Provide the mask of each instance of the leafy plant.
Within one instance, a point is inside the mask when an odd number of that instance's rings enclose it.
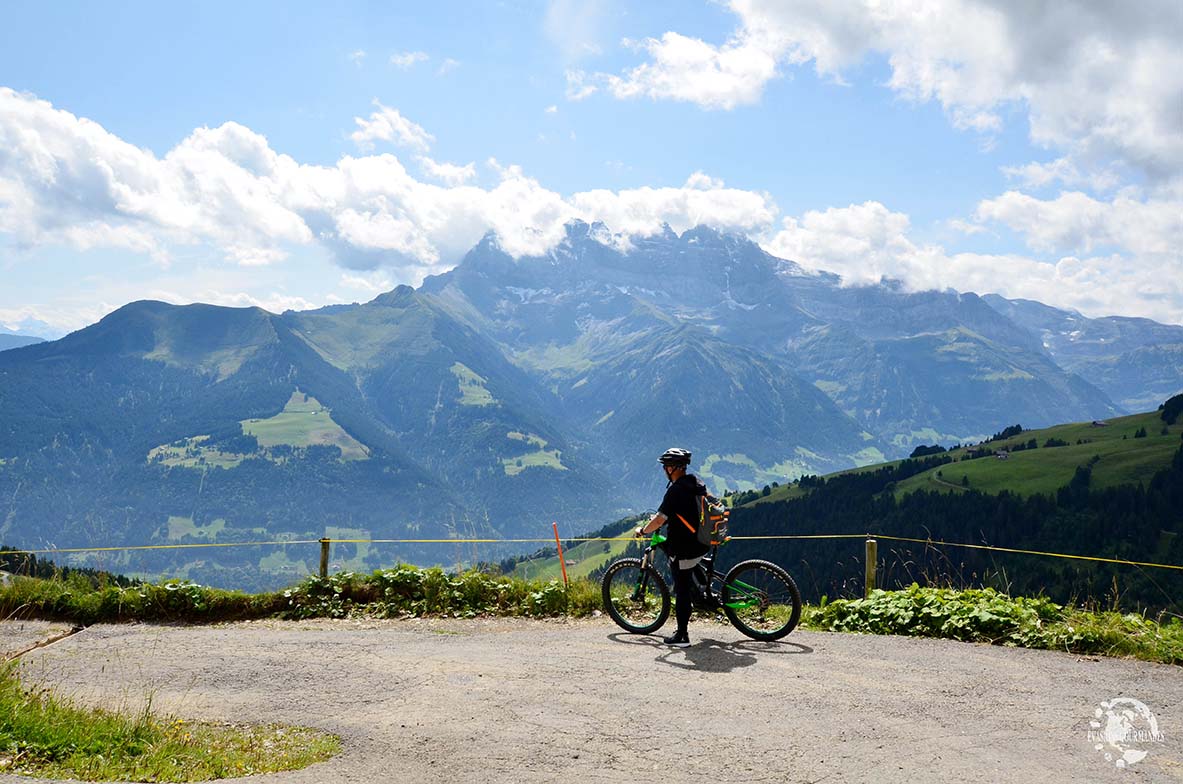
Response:
[[[598,607],[598,595],[578,581],[567,587],[557,580],[529,581],[472,570],[450,575],[437,567],[425,569],[405,564],[366,575],[343,572],[325,578],[311,577],[282,594],[287,604],[284,614],[293,618],[324,617],[344,617],[355,614],[395,617],[430,615],[460,617],[487,615],[531,616],[586,615]]]
[[[832,601],[810,612],[805,621],[813,629],[930,637],[1083,653],[1126,656],[1183,665],[1183,624],[1176,616],[1161,624],[1138,614],[1096,613],[1064,607],[1045,597],[1011,597],[990,588],[963,590],[924,587],[914,584],[903,591],[874,591],[865,599]]]

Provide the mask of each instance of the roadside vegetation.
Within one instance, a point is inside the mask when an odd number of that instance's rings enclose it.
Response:
[[[472,570],[457,573],[403,565],[365,575],[342,571],[326,578],[310,577],[286,591],[252,594],[224,591],[176,581],[154,584],[96,586],[78,577],[65,580],[16,578],[0,589],[0,617],[58,620],[82,624],[144,621],[206,623],[265,618],[294,619],[366,617],[382,618],[429,617],[589,617],[602,610],[599,583],[590,578],[573,579],[568,587],[556,580],[527,580]],[[1013,597],[995,590],[922,587],[915,585],[899,591],[874,591],[869,598],[829,600],[805,608],[801,627],[815,630],[919,636],[1183,664],[1183,621],[1166,613],[1156,616],[1058,604],[1045,597]]]
[[[1183,664],[1183,623],[1178,616],[1147,617],[1141,614],[1090,610],[1057,604],[1045,597],[1011,597],[990,588],[961,590],[912,586],[902,591],[874,591],[865,599],[839,600],[808,608],[804,621],[809,629],[929,637],[1067,652],[1132,658],[1177,665]]]
[[[131,713],[84,708],[41,689],[27,689],[17,677],[15,663],[0,664],[0,773],[89,781],[144,781],[190,782],[298,769],[330,758],[341,750],[338,738],[315,730],[295,727],[190,723],[181,719],[155,716],[148,707]]]
[[[122,586],[114,584],[98,585],[74,575],[64,580],[14,577],[0,588],[0,618],[60,620],[80,624],[135,622],[175,622],[208,623],[268,618],[339,618],[359,615],[391,618],[417,616],[474,617],[480,615],[544,617],[566,615],[587,616],[600,607],[599,585],[587,580],[574,581],[568,589],[558,580],[524,580],[472,570],[452,574],[440,569],[401,565],[366,575],[349,572],[334,573],[326,578],[309,577],[288,590],[253,594],[211,588],[180,580]]]

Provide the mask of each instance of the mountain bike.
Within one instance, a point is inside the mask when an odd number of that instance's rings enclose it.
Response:
[[[757,640],[777,640],[790,633],[799,622],[802,605],[799,591],[792,577],[782,567],[767,561],[753,559],[739,562],[722,577],[714,568],[718,545],[712,547],[691,573],[695,607],[710,610],[722,610],[735,628],[745,635]],[[656,531],[640,558],[622,558],[609,565],[602,578],[602,595],[605,611],[620,627],[632,633],[647,634],[658,630],[668,619],[672,607],[669,584],[658,567],[662,555],[669,569],[676,568],[673,559],[658,549],[667,538]]]

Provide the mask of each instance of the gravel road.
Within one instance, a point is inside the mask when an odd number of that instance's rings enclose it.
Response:
[[[1183,668],[1137,662],[910,638],[796,632],[780,643],[753,643],[727,626],[697,622],[690,628],[697,645],[684,651],[667,649],[654,637],[624,635],[606,619],[547,621],[500,619],[463,621],[461,620],[260,622],[210,626],[95,626],[23,657],[23,678],[89,703],[135,707],[150,696],[156,710],[186,718],[312,725],[341,735],[346,750],[337,758],[302,771],[249,778],[251,782],[586,782],[691,781],[794,782],[1183,782]],[[1120,771],[1087,736],[1101,700],[1135,697],[1152,709],[1165,740],[1145,743],[1146,759]],[[47,630],[3,622],[0,640],[23,640]],[[0,775],[5,784],[31,780]]]

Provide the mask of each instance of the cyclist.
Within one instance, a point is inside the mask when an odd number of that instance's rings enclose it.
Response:
[[[657,512],[648,523],[636,529],[636,536],[644,536],[667,524],[667,539],[664,546],[671,559],[671,569],[674,580],[677,628],[674,635],[663,639],[664,643],[673,647],[684,648],[689,647],[688,625],[692,610],[692,571],[710,548],[700,543],[696,536],[696,523],[699,517],[699,497],[707,494],[707,489],[694,475],[687,472],[691,459],[691,452],[680,448],[670,448],[660,456],[659,461],[667,478],[667,488],[662,502]]]

